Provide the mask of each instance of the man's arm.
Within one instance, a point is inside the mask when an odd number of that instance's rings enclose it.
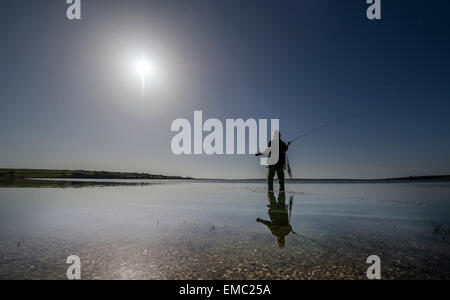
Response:
[[[257,156],[266,155],[270,153],[272,151],[270,150],[272,149],[268,148],[262,152],[260,152],[254,155]]]
[[[273,223],[272,222],[260,219],[261,218],[257,218],[256,222],[257,221],[259,223],[261,223],[267,226],[269,226]]]
[[[268,143],[268,148],[262,152],[260,152],[256,154],[255,155],[255,156],[268,155],[271,151],[271,142]]]

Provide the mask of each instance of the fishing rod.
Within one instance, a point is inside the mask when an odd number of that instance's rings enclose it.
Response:
[[[296,141],[313,133],[322,129],[329,127],[333,125],[354,117],[354,115],[348,117],[339,119],[322,125],[318,127],[308,131],[305,133],[299,136],[298,136],[289,142],[289,144],[290,144]]]
[[[308,131],[302,135],[298,136],[289,142],[288,141],[288,145],[315,132],[346,120],[355,117],[355,115],[352,115],[347,117],[332,121],[332,122],[327,123]],[[291,179],[293,178],[292,168],[291,167],[286,153],[286,165],[288,174]]]

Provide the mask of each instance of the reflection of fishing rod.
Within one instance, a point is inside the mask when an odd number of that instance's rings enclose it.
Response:
[[[299,136],[298,136],[289,142],[288,143],[288,144],[292,144],[294,142],[311,134],[322,129],[326,128],[338,123],[354,117],[356,115],[351,115],[351,116],[336,120],[333,121],[322,125],[318,127],[308,131],[305,133]],[[292,179],[293,178],[292,169],[289,163],[287,156],[286,157],[286,165],[289,177]]]

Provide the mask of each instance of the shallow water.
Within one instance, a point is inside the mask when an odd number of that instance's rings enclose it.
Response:
[[[450,222],[450,183],[289,183],[285,194],[268,195],[263,181],[200,182],[159,181],[154,185],[76,188],[8,188],[0,189],[0,279],[66,279],[66,257],[75,254],[81,258],[83,279],[360,279],[366,279],[367,257],[374,254],[381,257],[383,279],[450,278],[450,238],[433,233],[433,223],[449,228]]]

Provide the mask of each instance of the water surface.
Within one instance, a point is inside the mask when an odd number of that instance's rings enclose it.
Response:
[[[450,183],[439,182],[367,183],[289,183],[285,194],[268,194],[263,181],[155,181],[152,185],[73,188],[0,188],[0,279],[65,279],[67,266],[66,257],[75,254],[82,259],[82,279],[364,279],[368,265],[365,259],[374,254],[380,256],[382,263],[382,276],[386,279],[450,278],[450,239],[433,232],[433,225],[450,226]]]

